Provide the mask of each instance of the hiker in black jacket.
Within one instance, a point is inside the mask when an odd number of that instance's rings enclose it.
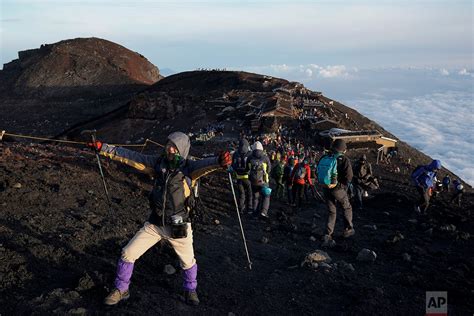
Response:
[[[253,212],[253,197],[251,184],[249,180],[249,173],[250,169],[247,161],[250,155],[251,155],[250,148],[248,141],[244,138],[242,138],[239,143],[238,150],[233,154],[232,165],[232,169],[235,174],[237,180],[237,184],[239,191],[239,208],[241,212]]]
[[[353,176],[353,172],[350,160],[343,154],[346,152],[347,147],[345,143],[341,138],[334,141],[332,148],[332,154],[337,155],[337,185],[332,188],[324,188],[324,194],[328,208],[328,216],[326,232],[325,236],[323,238],[323,246],[327,246],[329,247],[335,245],[335,243],[332,238],[336,221],[336,205],[338,201],[341,204],[344,210],[344,224],[345,228],[343,233],[343,237],[347,238],[355,234],[352,221],[352,209],[347,192],[349,184],[351,183]]]

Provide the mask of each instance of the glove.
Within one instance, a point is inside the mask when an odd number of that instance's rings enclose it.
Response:
[[[232,158],[229,151],[223,151],[225,152],[221,152],[218,157],[218,162],[220,165],[222,167],[227,170],[228,168],[232,163]]]
[[[102,147],[102,142],[98,141],[93,142],[87,143],[87,147],[88,147],[95,150],[100,151]]]

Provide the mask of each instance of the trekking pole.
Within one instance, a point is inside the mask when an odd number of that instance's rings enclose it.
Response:
[[[313,194],[315,194],[319,197],[320,201],[325,202],[325,200],[314,185],[312,187]]]
[[[247,257],[249,270],[253,269],[252,268],[252,262],[251,262],[248,250],[245,236],[244,232],[240,215],[239,209],[235,192],[233,184],[232,177],[230,172],[228,172],[229,183],[230,183],[231,188],[235,204],[238,218],[240,226],[242,236],[245,249]]]
[[[99,169],[102,179],[104,189],[107,199],[109,206],[109,210],[111,207],[111,202],[108,191],[105,179],[100,160],[99,154],[96,147],[95,148],[96,138],[96,130],[85,130],[80,133],[82,134],[90,134],[91,136],[92,141],[94,145],[94,150],[97,160]]]

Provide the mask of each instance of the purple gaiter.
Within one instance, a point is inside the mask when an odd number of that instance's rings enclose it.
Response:
[[[124,292],[128,290],[133,270],[134,264],[134,263],[125,262],[121,258],[118,263],[117,270],[116,278],[115,279],[115,287],[121,291],[119,292]]]
[[[183,286],[185,290],[190,291],[195,290],[197,286],[197,279],[196,281],[197,275],[197,264],[194,264],[190,269],[184,270],[183,271]]]

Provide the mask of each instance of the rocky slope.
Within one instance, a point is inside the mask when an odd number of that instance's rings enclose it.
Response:
[[[253,266],[252,271],[248,270],[230,189],[224,173],[215,173],[202,181],[200,214],[195,223],[195,250],[200,269],[198,280],[202,304],[196,308],[185,305],[180,297],[181,281],[176,255],[166,246],[155,246],[138,261],[133,279],[131,300],[111,309],[104,308],[102,300],[113,281],[115,265],[121,250],[148,215],[147,194],[151,187],[150,179],[115,163],[102,162],[113,201],[110,210],[103,193],[94,155],[79,148],[49,145],[30,145],[2,143],[0,165],[0,314],[148,314],[171,315],[180,314],[219,315],[232,313],[236,315],[349,314],[407,315],[424,313],[426,291],[437,290],[448,291],[450,315],[464,315],[473,310],[474,263],[473,244],[473,195],[468,193],[461,208],[448,203],[449,195],[445,193],[434,200],[428,217],[415,217],[411,210],[415,192],[407,183],[408,171],[401,160],[394,160],[392,165],[376,165],[374,171],[381,179],[381,188],[367,201],[365,211],[353,214],[357,234],[348,241],[338,237],[343,223],[338,221],[336,234],[337,247],[325,251],[331,259],[303,264],[306,255],[319,249],[326,216],[326,206],[314,200],[308,201],[300,213],[295,213],[282,201],[272,199],[269,222],[242,216]],[[222,146],[218,136],[204,146],[194,148],[192,154],[198,156]],[[358,254],[364,247],[374,251],[378,258],[373,262],[357,261]],[[394,165],[403,168],[398,175],[392,171]],[[174,267],[178,272],[169,274],[167,265]],[[369,153],[369,162],[374,162],[375,156]],[[355,157],[361,153],[351,151],[350,156]]]
[[[5,65],[0,72],[0,107],[2,111],[0,126],[10,131],[48,135],[55,135],[76,124],[111,111],[126,103],[133,94],[160,80],[159,69],[141,55],[112,42],[96,38],[79,38],[43,45],[39,48],[19,52],[19,58]]]

